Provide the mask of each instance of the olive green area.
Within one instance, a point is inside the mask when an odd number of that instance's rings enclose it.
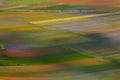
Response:
[[[35,8],[32,10],[69,10],[73,9],[73,11],[76,7],[76,9],[82,7],[87,6],[84,4],[76,5],[68,4],[64,4],[62,5],[58,5],[46,7],[40,8]]]
[[[89,73],[96,72],[107,71],[108,69],[108,71],[112,69],[119,69],[120,65],[120,63],[118,62],[112,62],[104,64],[90,66],[82,67],[75,68],[77,67],[73,68],[75,67],[69,67],[65,69],[52,71],[42,71],[38,72],[40,71],[36,72],[8,72],[10,73],[6,72],[0,72],[0,75],[3,76],[18,76],[20,77],[23,76],[21,77],[32,76],[30,75],[35,76],[41,76],[42,75],[43,76],[47,74],[51,74],[52,75],[58,73],[62,73],[63,71],[63,73],[68,71],[71,72],[76,72],[80,73],[78,72],[83,73]]]
[[[24,5],[33,4],[46,2],[56,1],[58,0],[6,0],[5,2],[9,4],[15,4]]]
[[[0,12],[0,16],[6,15],[9,14],[14,14],[18,13],[18,11],[6,10],[1,10]]]
[[[81,60],[90,58],[94,58],[94,57],[78,53],[79,52],[71,51],[72,50],[58,53],[50,54],[39,56],[31,56],[27,57],[29,56],[25,57],[21,57],[11,56],[13,57],[4,55],[0,56],[0,61],[1,59],[0,64],[2,66],[8,65],[6,66],[11,65],[37,65],[50,64],[54,64],[67,62],[77,60]]]

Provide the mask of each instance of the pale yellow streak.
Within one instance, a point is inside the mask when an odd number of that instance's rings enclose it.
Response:
[[[0,8],[0,10],[3,10],[16,8],[27,7],[27,5],[19,5],[17,6],[13,6],[2,8]]]
[[[51,23],[56,22],[67,21],[76,20],[84,18],[88,18],[97,17],[111,15],[116,14],[120,14],[120,12],[116,12],[112,13],[108,13],[100,14],[93,15],[79,16],[66,18],[54,19],[50,20],[36,21],[31,22],[29,23],[36,24],[40,24]]]

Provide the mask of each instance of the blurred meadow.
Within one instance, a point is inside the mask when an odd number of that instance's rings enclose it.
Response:
[[[120,0],[0,0],[0,80],[120,80],[120,22]]]

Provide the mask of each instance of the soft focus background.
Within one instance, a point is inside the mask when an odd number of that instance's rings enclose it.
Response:
[[[0,80],[120,80],[120,22],[120,0],[0,0]]]

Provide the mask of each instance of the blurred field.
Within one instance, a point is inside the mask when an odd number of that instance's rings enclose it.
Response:
[[[120,17],[120,12],[119,1],[115,0],[103,0],[99,1],[91,0],[37,0],[0,0],[0,80],[119,80],[120,70],[120,23],[119,25],[120,20],[119,15]]]

